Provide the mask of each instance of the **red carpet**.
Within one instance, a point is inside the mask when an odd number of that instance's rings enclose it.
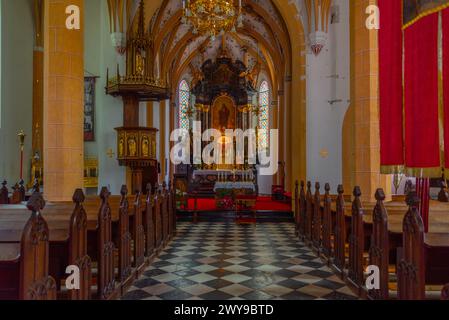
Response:
[[[292,211],[292,207],[290,204],[281,202],[274,201],[269,197],[258,197],[256,203],[255,210],[260,211],[271,211],[290,212]],[[199,198],[198,201],[198,211],[217,211],[216,203],[215,199],[205,198]],[[189,199],[188,204],[188,210],[194,210],[194,199]]]

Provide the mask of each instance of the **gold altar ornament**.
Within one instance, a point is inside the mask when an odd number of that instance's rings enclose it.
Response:
[[[183,12],[182,23],[192,26],[192,33],[194,34],[209,35],[214,40],[218,34],[223,34],[230,31],[235,32],[236,26],[243,27],[243,23],[241,13],[242,7],[241,0],[182,0],[183,6]]]

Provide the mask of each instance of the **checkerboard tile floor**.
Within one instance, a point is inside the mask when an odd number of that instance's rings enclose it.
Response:
[[[123,298],[129,300],[303,300],[326,299],[341,300],[356,299],[348,287],[308,248],[297,239],[293,224],[287,223],[276,224],[266,223],[254,225],[237,225],[233,223],[181,223],[178,227],[178,235],[145,272],[142,278],[137,281]]]

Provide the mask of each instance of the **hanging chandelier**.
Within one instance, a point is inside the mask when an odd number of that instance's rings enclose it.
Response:
[[[183,4],[183,13],[182,22],[192,27],[192,34],[208,35],[214,40],[217,35],[222,35],[228,32],[236,32],[236,27],[243,27],[243,22],[241,14],[242,5],[240,0],[182,0]]]

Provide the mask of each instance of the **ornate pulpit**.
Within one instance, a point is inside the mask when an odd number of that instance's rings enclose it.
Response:
[[[106,93],[115,97],[122,97],[123,103],[123,126],[117,129],[117,159],[120,165],[130,168],[132,176],[132,191],[142,191],[147,183],[154,185],[157,181],[158,167],[156,156],[156,137],[157,129],[139,126],[139,105],[141,101],[159,101],[169,98],[167,85],[155,78],[153,73],[152,46],[151,37],[145,32],[144,21],[144,8],[141,1],[138,14],[139,18],[138,29],[129,32],[126,47],[126,74],[122,76],[118,67],[116,76],[110,79],[108,70]]]

